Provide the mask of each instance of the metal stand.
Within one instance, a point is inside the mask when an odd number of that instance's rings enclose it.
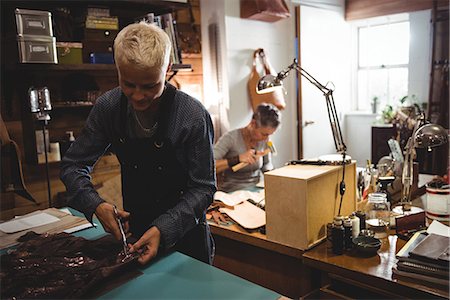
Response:
[[[47,144],[48,142],[48,147],[50,147],[50,144],[46,137],[46,129],[48,122],[48,120],[41,120],[42,124],[43,138],[44,143],[45,163],[46,174],[47,186],[48,198],[48,202],[49,208],[52,207],[51,193],[51,189],[49,172],[48,153],[47,148]]]

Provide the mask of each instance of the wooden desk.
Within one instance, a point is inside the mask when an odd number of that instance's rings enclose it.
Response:
[[[413,283],[392,279],[392,268],[397,261],[395,255],[406,242],[398,238],[394,235],[390,235],[388,238],[382,239],[382,246],[376,256],[368,257],[362,257],[354,252],[348,252],[343,255],[336,255],[331,252],[331,242],[325,242],[306,252],[303,256],[304,264],[317,270],[314,275],[325,293],[330,291],[333,296],[338,297],[340,296],[354,298],[398,298],[444,298],[448,299],[449,295],[448,291],[443,291],[419,284],[421,282]],[[329,285],[324,290],[323,287],[327,284]],[[338,294],[333,294],[336,290]]]
[[[305,266],[302,261],[303,251],[296,249],[271,241],[267,240],[266,236],[256,231],[252,232],[247,231],[238,225],[224,226],[210,223],[216,246],[214,262],[214,266],[272,290],[285,296],[292,298],[298,298],[309,293],[312,289],[312,285],[310,280],[312,272],[310,268]]]

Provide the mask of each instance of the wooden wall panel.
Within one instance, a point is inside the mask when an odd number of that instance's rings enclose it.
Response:
[[[345,18],[347,21],[394,14],[423,10],[432,8],[433,0],[359,0],[345,0]],[[438,6],[448,8],[449,0],[438,0]]]

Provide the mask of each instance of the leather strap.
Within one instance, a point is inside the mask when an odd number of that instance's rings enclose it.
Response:
[[[266,56],[264,52],[264,49],[260,48],[259,48],[255,50],[253,56],[253,71],[256,72],[256,65],[258,60],[262,65],[264,68],[265,75],[270,74],[270,67],[267,61]]]

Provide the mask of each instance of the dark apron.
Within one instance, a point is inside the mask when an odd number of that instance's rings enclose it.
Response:
[[[121,164],[122,190],[124,209],[130,213],[129,225],[133,236],[137,238],[147,231],[154,220],[176,205],[187,186],[188,173],[177,160],[175,150],[167,136],[167,131],[171,108],[176,91],[175,87],[168,84],[159,108],[157,132],[151,138],[129,138],[126,133],[128,124],[127,115],[128,100],[124,94],[121,98],[121,126],[123,130],[119,139],[113,143],[113,148]],[[211,244],[209,228],[205,220],[204,212],[197,225],[191,230],[176,244],[174,249],[207,263],[211,263]]]

